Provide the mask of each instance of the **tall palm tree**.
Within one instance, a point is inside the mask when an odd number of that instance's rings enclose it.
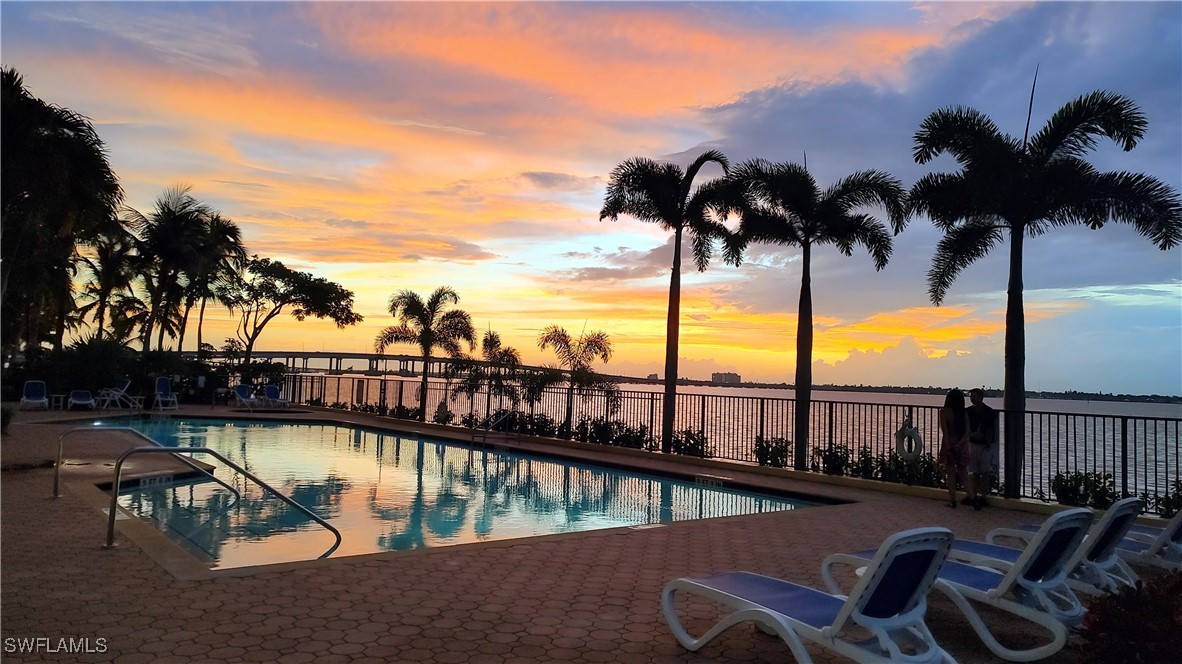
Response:
[[[144,352],[150,349],[152,331],[159,324],[161,328],[158,346],[162,349],[164,327],[161,323],[179,309],[184,291],[182,277],[196,272],[207,221],[213,213],[212,209],[191,196],[189,187],[178,185],[168,189],[155,200],[153,211],[146,216],[133,209],[126,211],[129,221],[139,238],[138,252],[143,262],[142,268],[149,297],[149,315],[143,328]]]
[[[727,158],[718,150],[709,150],[698,156],[684,172],[675,164],[658,162],[645,158],[632,158],[616,166],[611,174],[600,218],[615,221],[621,215],[630,215],[642,221],[660,224],[663,229],[673,231],[674,258],[670,278],[662,419],[662,451],[670,452],[675,416],[678,363],[681,259],[683,235],[688,232],[698,271],[705,271],[713,252],[714,238],[726,236],[726,229],[711,218],[710,212],[717,207],[726,183],[723,179],[712,180],[694,190],[693,182],[702,166],[712,162],[721,165],[725,173],[730,168]]]
[[[436,289],[425,303],[416,292],[406,289],[392,296],[388,308],[389,313],[400,321],[398,325],[385,327],[375,339],[375,351],[380,354],[391,344],[400,343],[416,344],[420,349],[423,359],[423,370],[420,389],[419,421],[425,421],[429,370],[433,350],[439,348],[454,357],[462,353],[461,341],[467,341],[470,350],[475,350],[475,334],[469,313],[456,309],[444,311],[447,306],[458,304],[460,298],[452,288],[444,286]]]
[[[812,324],[811,265],[813,247],[832,244],[844,255],[851,256],[855,245],[866,247],[879,271],[887,264],[892,250],[891,232],[879,219],[858,210],[867,206],[880,205],[885,209],[894,233],[900,233],[907,223],[908,213],[905,190],[899,180],[882,171],[870,170],[853,173],[822,190],[805,167],[794,163],[770,163],[763,160],[752,160],[742,164],[729,174],[743,194],[742,219],[738,233],[728,242],[727,260],[737,265],[741,262],[743,249],[752,242],[798,247],[801,251],[801,285],[799,297],[795,385],[794,468],[806,469],[808,464],[809,418],[811,400],[813,328]]]
[[[80,308],[80,314],[91,314],[96,326],[96,338],[101,340],[106,330],[107,315],[111,312],[112,299],[115,294],[129,290],[135,276],[133,270],[135,245],[132,237],[125,232],[102,237],[90,245],[91,251],[80,256],[80,260],[89,273],[89,278],[84,287],[84,291],[90,302]]]
[[[614,411],[619,397],[617,384],[609,378],[596,372],[592,366],[597,358],[607,364],[612,354],[611,342],[606,332],[598,331],[582,334],[574,340],[564,328],[552,325],[545,328],[539,336],[538,345],[540,349],[553,348],[562,369],[566,372],[567,388],[567,399],[564,427],[567,437],[572,433],[573,402],[575,391],[584,396],[594,391],[602,391],[607,398],[609,410]]]
[[[486,413],[490,412],[492,396],[507,397],[514,406],[520,399],[520,393],[515,383],[516,373],[521,364],[520,352],[511,346],[504,346],[498,333],[488,329],[481,340],[481,361],[465,358],[453,363],[454,371],[461,378],[452,395],[465,394],[470,400],[484,385],[488,387],[486,395]]]
[[[60,328],[62,306],[69,298],[71,264],[78,242],[88,242],[121,228],[115,213],[124,195],[108,162],[104,144],[86,117],[32,96],[25,87],[23,77],[13,68],[0,69],[0,214],[0,320],[5,348],[16,348],[22,341],[34,347],[42,340],[28,334],[47,334],[53,324]]]
[[[197,331],[197,346],[199,350],[203,341],[202,330],[207,301],[218,296],[215,285],[233,277],[243,266],[247,259],[247,253],[241,237],[241,230],[237,224],[215,211],[203,220],[203,225],[194,263],[189,267],[188,286],[185,296],[183,320],[187,321],[190,310],[199,300],[200,304]],[[185,329],[182,324],[178,341],[178,349],[182,349]]]
[[[1009,238],[1010,243],[1005,342],[1005,376],[1004,380],[1006,495],[1018,496],[1024,452],[1025,352],[1022,263],[1025,237],[1036,237],[1058,226],[1085,225],[1096,230],[1110,220],[1131,224],[1162,251],[1182,243],[1182,203],[1177,192],[1154,177],[1130,172],[1099,172],[1083,158],[1101,137],[1111,139],[1127,152],[1144,136],[1148,121],[1138,107],[1126,97],[1100,90],[1078,98],[1061,107],[1035,135],[1018,140],[1001,132],[993,121],[973,108],[958,107],[941,109],[927,116],[914,136],[913,158],[923,165],[946,151],[962,166],[956,173],[931,173],[914,184],[910,195],[914,211],[927,214],[944,235],[938,244],[928,276],[929,294],[933,304],[940,304],[960,272]]]

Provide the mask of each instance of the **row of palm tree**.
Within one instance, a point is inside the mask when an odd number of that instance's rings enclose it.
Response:
[[[1111,139],[1128,152],[1145,136],[1146,117],[1130,99],[1100,90],[1066,104],[1034,135],[1018,140],[1000,131],[990,118],[972,108],[948,107],[929,114],[914,136],[913,159],[922,165],[947,152],[960,164],[957,172],[927,174],[907,191],[898,179],[880,170],[858,171],[822,190],[804,165],[753,160],[732,169],[724,155],[714,150],[702,153],[684,173],[675,165],[637,157],[624,162],[612,171],[600,218],[615,220],[624,214],[674,231],[674,254],[669,296],[662,448],[669,451],[675,416],[682,237],[688,232],[698,270],[706,270],[715,242],[724,243],[727,262],[738,265],[751,242],[798,247],[801,252],[801,286],[798,312],[794,467],[804,469],[807,464],[809,408],[811,397],[812,304],[810,267],[813,247],[830,244],[849,257],[855,245],[866,247],[879,271],[886,265],[892,253],[892,235],[902,231],[911,217],[925,213],[942,233],[928,275],[929,297],[935,306],[942,303],[959,273],[1008,239],[1010,247],[1005,353],[1006,467],[1016,473],[1023,456],[1021,433],[1025,409],[1025,352],[1022,261],[1025,240],[1060,226],[1085,225],[1095,230],[1110,220],[1130,224],[1162,251],[1182,243],[1182,202],[1177,191],[1149,175],[1125,172],[1100,172],[1084,159],[1102,137]],[[702,165],[712,162],[723,167],[724,176],[691,187]],[[890,227],[867,211],[870,206],[885,210]],[[723,224],[731,214],[742,218],[734,232]],[[1017,491],[1016,475],[1007,478],[1006,487]]]
[[[444,286],[436,289],[425,300],[413,290],[406,289],[393,294],[388,305],[388,312],[398,320],[398,324],[383,328],[374,340],[375,352],[382,353],[393,344],[411,344],[417,346],[423,362],[419,395],[419,418],[425,422],[430,368],[435,350],[443,351],[448,357],[442,374],[449,380],[459,379],[452,395],[464,394],[470,397],[484,389],[489,400],[492,396],[507,397],[515,404],[520,401],[536,404],[545,389],[562,382],[566,383],[565,431],[571,431],[574,394],[605,393],[611,405],[618,397],[618,387],[611,379],[595,371],[594,364],[597,359],[607,364],[612,355],[611,338],[603,331],[585,332],[574,338],[562,327],[551,325],[542,330],[537,341],[541,350],[552,349],[558,361],[558,366],[544,366],[541,370],[521,371],[521,355],[515,348],[504,346],[499,335],[491,329],[484,334],[481,345],[481,360],[464,355],[464,345],[472,352],[476,347],[476,334],[469,313],[449,307],[459,304],[459,297],[454,289]]]

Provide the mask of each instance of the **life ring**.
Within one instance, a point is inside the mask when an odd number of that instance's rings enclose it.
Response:
[[[921,435],[918,430],[908,424],[906,424],[899,429],[895,436],[895,448],[898,455],[903,459],[907,461],[911,461],[917,459],[923,454],[924,448],[924,442]]]

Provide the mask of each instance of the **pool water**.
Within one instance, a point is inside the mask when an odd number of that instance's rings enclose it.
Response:
[[[328,521],[342,533],[342,543],[331,557],[388,551],[405,551],[466,543],[795,509],[812,503],[566,461],[470,447],[412,435],[318,423],[294,423],[172,418],[109,422],[111,426],[132,426],[163,445],[212,448]],[[122,491],[121,506],[153,523],[218,568],[315,559],[331,547],[336,538],[323,527],[208,455],[195,457],[218,466],[215,474],[241,492],[241,499],[211,480]]]

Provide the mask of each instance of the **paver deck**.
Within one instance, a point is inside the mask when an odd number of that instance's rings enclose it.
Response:
[[[742,569],[822,587],[819,564],[832,551],[874,549],[885,536],[902,529],[927,525],[949,526],[960,537],[981,538],[990,528],[1038,519],[1036,515],[1006,509],[948,510],[937,493],[924,497],[760,475],[754,481],[783,489],[841,498],[856,502],[794,511],[676,523],[661,528],[613,530],[475,544],[404,553],[384,553],[212,574],[212,578],[179,580],[122,531],[118,549],[102,549],[106,523],[81,475],[68,479],[61,499],[51,498],[52,470],[42,464],[55,455],[58,436],[72,425],[60,422],[80,414],[20,412],[0,445],[2,599],[0,631],[5,662],[43,661],[192,662],[434,662],[445,664],[509,662],[790,662],[791,654],[782,642],[745,626],[732,629],[696,654],[678,646],[660,615],[660,590],[670,578]],[[927,619],[940,643],[962,662],[995,662],[950,602],[934,593]],[[91,654],[13,652],[14,640],[44,637],[56,648],[62,639],[88,639]],[[1013,644],[1038,642],[1045,636],[1000,612],[983,612]],[[682,601],[690,628],[701,633],[719,613],[712,605]],[[1071,645],[1047,662],[1081,662],[1081,647]],[[181,407],[181,413],[241,416],[223,409]],[[817,661],[844,661],[828,651],[813,648]]]

